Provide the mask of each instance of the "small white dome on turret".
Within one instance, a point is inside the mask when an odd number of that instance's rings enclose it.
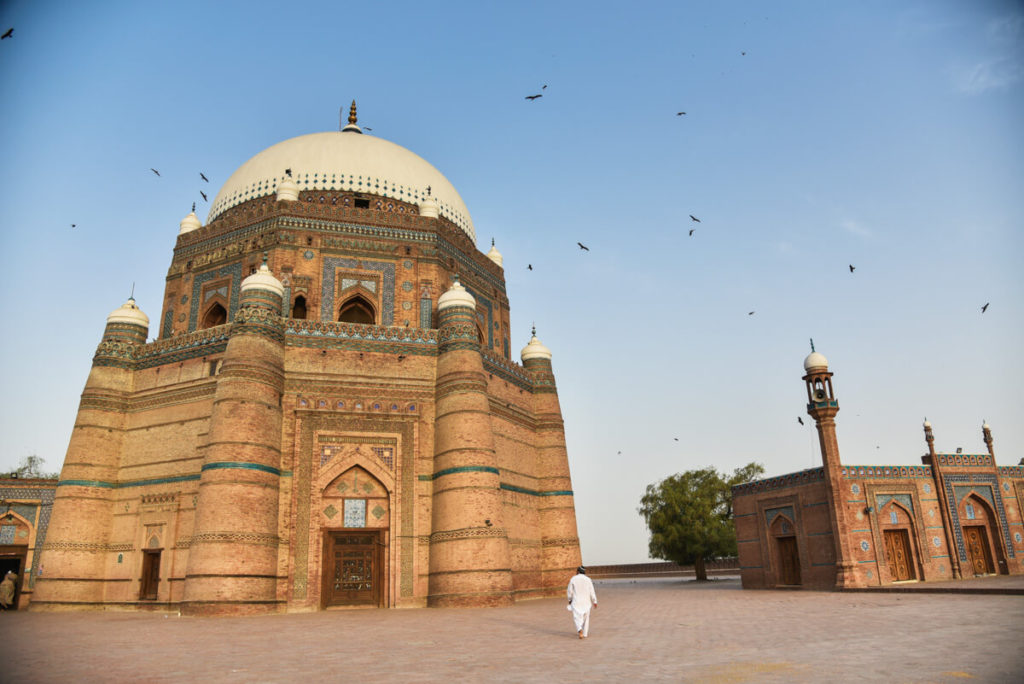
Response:
[[[813,369],[828,369],[828,362],[825,356],[813,350],[812,353],[807,356],[804,361],[804,367],[805,371],[810,371]]]
[[[419,214],[422,216],[436,218],[440,216],[440,211],[438,203],[432,196],[428,195],[419,203]]]
[[[500,252],[496,248],[494,244],[494,240],[492,238],[492,246],[490,251],[485,255],[496,264],[501,267],[503,267],[503,258]]]
[[[524,362],[529,359],[540,358],[550,360],[552,356],[551,351],[539,341],[535,333],[535,329],[533,329],[531,339],[527,345],[521,350],[521,358]]]
[[[451,288],[441,295],[438,301],[438,309],[439,311],[456,306],[465,306],[475,310],[476,306],[475,298],[460,284],[457,275]]]
[[[924,421],[923,425],[924,429],[929,429],[933,426],[932,425],[926,418]]]
[[[273,292],[279,296],[283,296],[284,292],[284,288],[282,284],[271,272],[264,261],[258,271],[244,279],[241,284],[240,291],[244,292],[251,289],[260,289]]]
[[[201,223],[194,210],[182,219],[179,225],[180,226],[179,235],[187,233],[198,229],[201,227]]]
[[[297,201],[299,198],[299,190],[298,186],[288,174],[278,184],[276,190],[276,201]]]
[[[133,297],[130,297],[125,304],[112,312],[107,319],[107,323],[126,323],[138,325],[149,328],[149,318],[137,305]]]
[[[982,426],[983,430],[990,430],[990,425],[986,422],[988,421],[983,421],[983,425]]]

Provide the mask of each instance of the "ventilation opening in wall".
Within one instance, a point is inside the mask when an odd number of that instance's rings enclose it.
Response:
[[[370,204],[369,199],[361,198],[354,198],[354,206],[357,208],[369,208]]]

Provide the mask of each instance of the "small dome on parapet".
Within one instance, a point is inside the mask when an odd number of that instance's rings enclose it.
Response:
[[[123,305],[109,314],[107,318],[107,324],[114,323],[126,323],[138,325],[148,328],[149,324],[149,318],[137,305],[133,297],[130,297]]]
[[[804,369],[808,372],[815,369],[821,369],[828,370],[828,362],[826,357],[820,353],[814,351],[806,357],[804,361]]]
[[[419,204],[419,214],[422,216],[436,218],[440,216],[440,211],[438,203],[432,196],[428,195]]]
[[[438,311],[457,306],[465,306],[475,310],[476,306],[476,302],[474,298],[460,283],[457,276],[455,276],[454,282],[450,289],[445,292],[439,297],[438,304]]]
[[[547,347],[543,345],[537,337],[535,327],[532,331],[532,336],[530,342],[521,350],[521,358],[524,362],[530,359],[538,358],[550,360],[552,356],[551,352]]]
[[[241,284],[240,291],[244,292],[251,289],[260,289],[273,292],[279,296],[283,297],[284,289],[282,283],[271,273],[265,261],[258,271],[244,279]]]
[[[179,235],[194,231],[201,227],[201,223],[196,214],[193,207],[193,211],[189,213],[186,217],[182,219],[179,225],[180,226]]]
[[[492,240],[492,246],[490,250],[486,255],[493,262],[499,266],[503,268],[503,258],[500,252],[495,248],[493,237]]]
[[[277,186],[276,191],[276,201],[297,201],[299,198],[299,187],[292,179],[290,174],[284,176]]]

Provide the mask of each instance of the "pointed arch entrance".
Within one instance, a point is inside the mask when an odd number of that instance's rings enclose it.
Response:
[[[998,522],[990,503],[975,491],[962,499],[959,504],[959,515],[967,558],[963,574],[967,576],[973,575],[977,576],[997,573],[997,562],[999,567],[1005,567],[1005,562],[1002,556],[1002,549],[999,543]]]
[[[917,560],[914,552],[915,548],[914,519],[910,510],[896,498],[902,495],[890,495],[888,501],[881,505],[878,514],[885,554],[885,564],[889,574],[889,581],[898,582],[915,580],[919,577]]]
[[[800,562],[795,525],[784,513],[776,515],[769,528],[770,536],[774,543],[777,568],[777,584],[785,586],[797,586],[802,584],[801,577]]]
[[[387,487],[368,470],[358,465],[353,465],[329,482],[321,494],[323,517],[323,558],[321,584],[321,607],[382,607],[386,604],[388,572],[387,536],[390,520],[390,497]]]

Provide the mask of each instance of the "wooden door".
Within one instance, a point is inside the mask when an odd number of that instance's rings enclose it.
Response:
[[[915,579],[910,551],[909,536],[906,529],[884,530],[884,539],[889,570],[893,581],[902,581]]]
[[[145,550],[143,553],[143,561],[140,594],[140,600],[156,600],[158,597],[158,591],[160,571],[160,563],[161,551],[155,551]]]
[[[330,548],[325,566],[325,606],[338,606],[379,605],[380,589],[380,567],[378,533],[330,533]]]
[[[968,558],[975,575],[991,574],[995,572],[985,526],[968,526],[963,528]]]
[[[778,546],[780,565],[780,575],[779,580],[781,585],[797,585],[801,584],[800,573],[800,565],[795,535],[786,537],[777,537],[776,542]]]

